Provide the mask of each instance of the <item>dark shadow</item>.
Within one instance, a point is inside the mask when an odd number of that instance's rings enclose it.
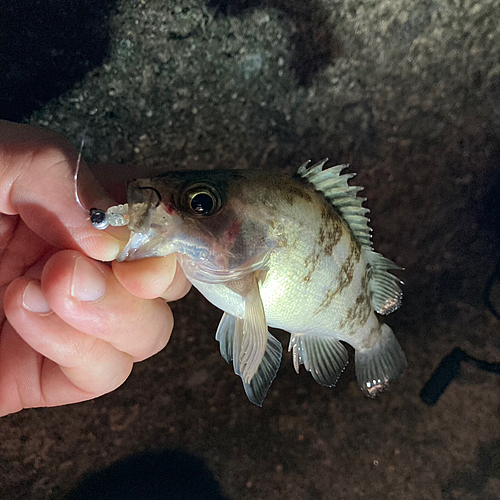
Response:
[[[488,165],[489,169],[485,177],[483,189],[483,196],[480,207],[478,221],[482,229],[489,233],[496,245],[500,240],[500,169],[500,146],[498,146],[492,151],[491,156],[488,160]]]
[[[114,7],[116,1],[86,0],[20,0],[16,2],[2,2],[0,20],[0,118],[15,121],[21,121],[52,99],[70,89],[91,69],[100,65],[108,54],[109,41],[108,18]]]
[[[485,498],[484,491],[490,478],[500,479],[500,442],[499,440],[484,444],[479,449],[477,460],[476,464],[471,464],[471,466],[464,470],[458,471],[449,477],[442,487],[443,500],[451,500],[457,498]]]
[[[158,452],[149,452],[133,456],[117,462],[113,464],[108,468],[101,471],[85,475],[76,487],[66,496],[64,500],[213,500],[229,500],[222,493],[218,484],[204,462],[199,458],[186,452],[180,451],[166,450]]]
[[[294,24],[296,30],[291,39],[291,48],[292,56],[291,69],[294,71],[300,85],[307,85],[316,74],[337,59],[341,51],[340,43],[334,36],[334,28],[329,21],[330,13],[324,7],[322,3],[316,0],[296,0],[292,2],[285,0],[207,0],[207,4],[213,11],[215,15],[237,16],[247,9],[262,8],[268,8],[280,10],[290,18]]]
[[[420,393],[421,400],[430,407],[436,404],[441,396],[452,381],[459,378],[461,373],[461,365],[466,363],[472,366],[476,369],[491,373],[500,374],[500,363],[494,363],[478,359],[468,355],[466,352],[459,348],[454,348],[452,352],[443,358],[440,364],[434,371],[429,380],[425,385]]]

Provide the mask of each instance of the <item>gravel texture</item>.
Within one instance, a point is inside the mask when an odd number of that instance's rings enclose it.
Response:
[[[369,401],[357,388],[351,363],[334,390],[319,386],[304,372],[297,376],[287,355],[262,409],[248,404],[239,379],[220,357],[214,335],[220,314],[195,291],[173,306],[176,324],[170,344],[154,358],[136,365],[130,379],[114,393],[90,402],[60,408],[28,410],[0,420],[0,499],[61,499],[85,473],[99,470],[136,453],[182,450],[202,458],[228,498],[241,500],[394,499],[494,500],[500,498],[500,377],[466,366],[433,408],[423,404],[418,394],[440,360],[456,346],[481,359],[500,362],[499,323],[485,308],[482,291],[499,257],[500,225],[500,5],[498,0],[211,0],[148,0],[40,2],[24,0],[24,9],[9,6],[1,19],[0,44],[9,48],[0,55],[0,117],[26,120],[57,130],[77,146],[86,137],[84,154],[90,162],[112,163],[118,180],[168,168],[273,168],[292,172],[306,159],[330,157],[333,163],[349,162],[368,199],[376,249],[406,268],[404,306],[388,319],[409,358],[406,374],[378,399]],[[159,477],[172,471],[159,460],[152,461]],[[289,335],[276,332],[285,346]],[[193,472],[202,467],[193,457]]]

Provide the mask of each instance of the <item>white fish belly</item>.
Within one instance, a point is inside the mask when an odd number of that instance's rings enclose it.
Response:
[[[209,301],[218,308],[227,313],[239,318],[244,318],[245,306],[243,298],[239,295],[230,289],[224,284],[213,284],[202,282],[192,278],[188,278],[191,282],[202,294]]]

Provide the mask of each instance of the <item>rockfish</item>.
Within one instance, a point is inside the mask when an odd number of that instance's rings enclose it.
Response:
[[[354,347],[356,376],[361,390],[372,398],[400,375],[406,366],[406,358],[390,327],[379,321],[376,314],[387,315],[399,307],[402,297],[399,280],[388,271],[401,268],[373,250],[364,199],[357,195],[362,188],[348,185],[348,181],[355,174],[341,174],[348,165],[340,165],[322,170],[326,160],[313,166],[302,165],[294,176],[261,171],[229,170],[166,172],[150,179],[136,180],[128,184],[128,204],[112,207],[106,211],[91,209],[91,219],[95,227],[103,228],[108,224],[127,225],[131,232],[129,241],[117,260],[133,260],[176,253],[179,262],[188,279],[207,299],[224,312],[216,333],[222,355],[242,379],[245,391],[250,401],[260,406],[280,366],[282,351],[281,343],[268,332],[268,326],[283,329],[291,334],[289,346],[296,372],[302,363],[317,382],[326,386],[335,385],[349,358],[344,342]]]

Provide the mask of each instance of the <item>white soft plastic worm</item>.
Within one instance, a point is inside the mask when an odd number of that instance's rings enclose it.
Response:
[[[129,224],[130,218],[128,214],[128,204],[121,204],[119,205],[110,207],[106,212],[106,218],[110,226],[125,226]]]

